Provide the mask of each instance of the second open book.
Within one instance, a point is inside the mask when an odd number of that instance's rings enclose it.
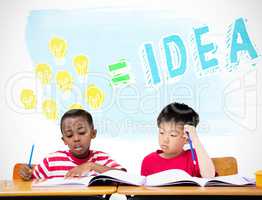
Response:
[[[115,170],[108,171],[99,175],[95,176],[90,176],[78,178],[65,179],[63,178],[55,178],[37,181],[33,182],[33,187],[43,187],[66,186],[64,185],[71,186],[76,185],[81,186],[85,186],[102,184],[105,185],[109,183],[115,183],[140,186],[138,185],[151,186],[159,186],[182,185],[186,185],[209,186],[216,186],[220,185],[225,186],[243,186],[252,184],[256,184],[254,181],[239,175],[221,176],[216,177],[212,178],[200,178],[191,176],[183,170],[175,169],[171,169],[154,174],[146,177],[132,174],[123,171]]]

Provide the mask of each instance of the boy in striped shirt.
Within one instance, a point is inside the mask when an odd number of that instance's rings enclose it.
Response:
[[[91,114],[84,110],[80,109],[73,109],[68,111],[62,116],[60,124],[60,128],[62,133],[62,139],[65,145],[69,146],[69,150],[65,151],[59,151],[49,154],[41,163],[37,165],[32,169],[27,165],[23,165],[20,169],[20,175],[23,180],[27,180],[44,178],[63,177],[71,177],[87,175],[95,175],[112,169],[125,170],[122,166],[112,159],[111,159],[109,155],[101,151],[90,150],[91,140],[95,138],[97,132],[94,127],[93,120]]]

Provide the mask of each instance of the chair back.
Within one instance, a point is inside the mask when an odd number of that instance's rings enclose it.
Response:
[[[214,157],[216,158],[212,158],[212,160],[214,164],[216,172],[218,176],[223,176],[236,174],[238,173],[237,160],[233,157]]]

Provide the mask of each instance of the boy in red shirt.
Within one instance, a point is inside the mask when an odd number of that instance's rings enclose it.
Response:
[[[198,136],[196,132],[196,127],[199,122],[199,115],[190,107],[184,104],[176,103],[171,103],[164,108],[160,113],[157,119],[157,123],[159,130],[159,144],[161,149],[148,155],[143,159],[141,169],[141,175],[146,176],[166,170],[173,169],[181,169],[185,171],[192,176],[203,177],[215,177],[215,168],[213,163],[211,159],[208,155],[200,141]],[[195,149],[191,152],[191,150],[184,150],[184,145],[189,142],[190,138],[192,142]],[[191,153],[193,153],[193,158]]]
[[[63,151],[57,151],[46,156],[41,163],[37,165],[32,169],[26,164],[21,167],[20,171],[20,175],[23,180],[38,179],[42,178],[65,177],[70,177],[87,175],[95,175],[112,169],[125,170],[124,168],[115,161],[107,154],[101,151],[90,150],[91,140],[96,137],[96,129],[94,128],[93,121],[91,114],[84,110],[78,109],[72,109],[65,113],[62,117],[60,125],[61,130],[62,134],[62,139],[64,144],[68,146],[69,150]]]

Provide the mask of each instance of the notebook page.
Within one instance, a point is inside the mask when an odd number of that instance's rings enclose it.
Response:
[[[178,169],[170,169],[172,170],[168,170],[157,173],[146,177],[146,181],[145,185],[149,186],[153,186],[168,185],[175,183],[179,184],[186,183],[193,183],[197,184],[194,180],[192,176],[191,176],[186,172],[182,170]]]

